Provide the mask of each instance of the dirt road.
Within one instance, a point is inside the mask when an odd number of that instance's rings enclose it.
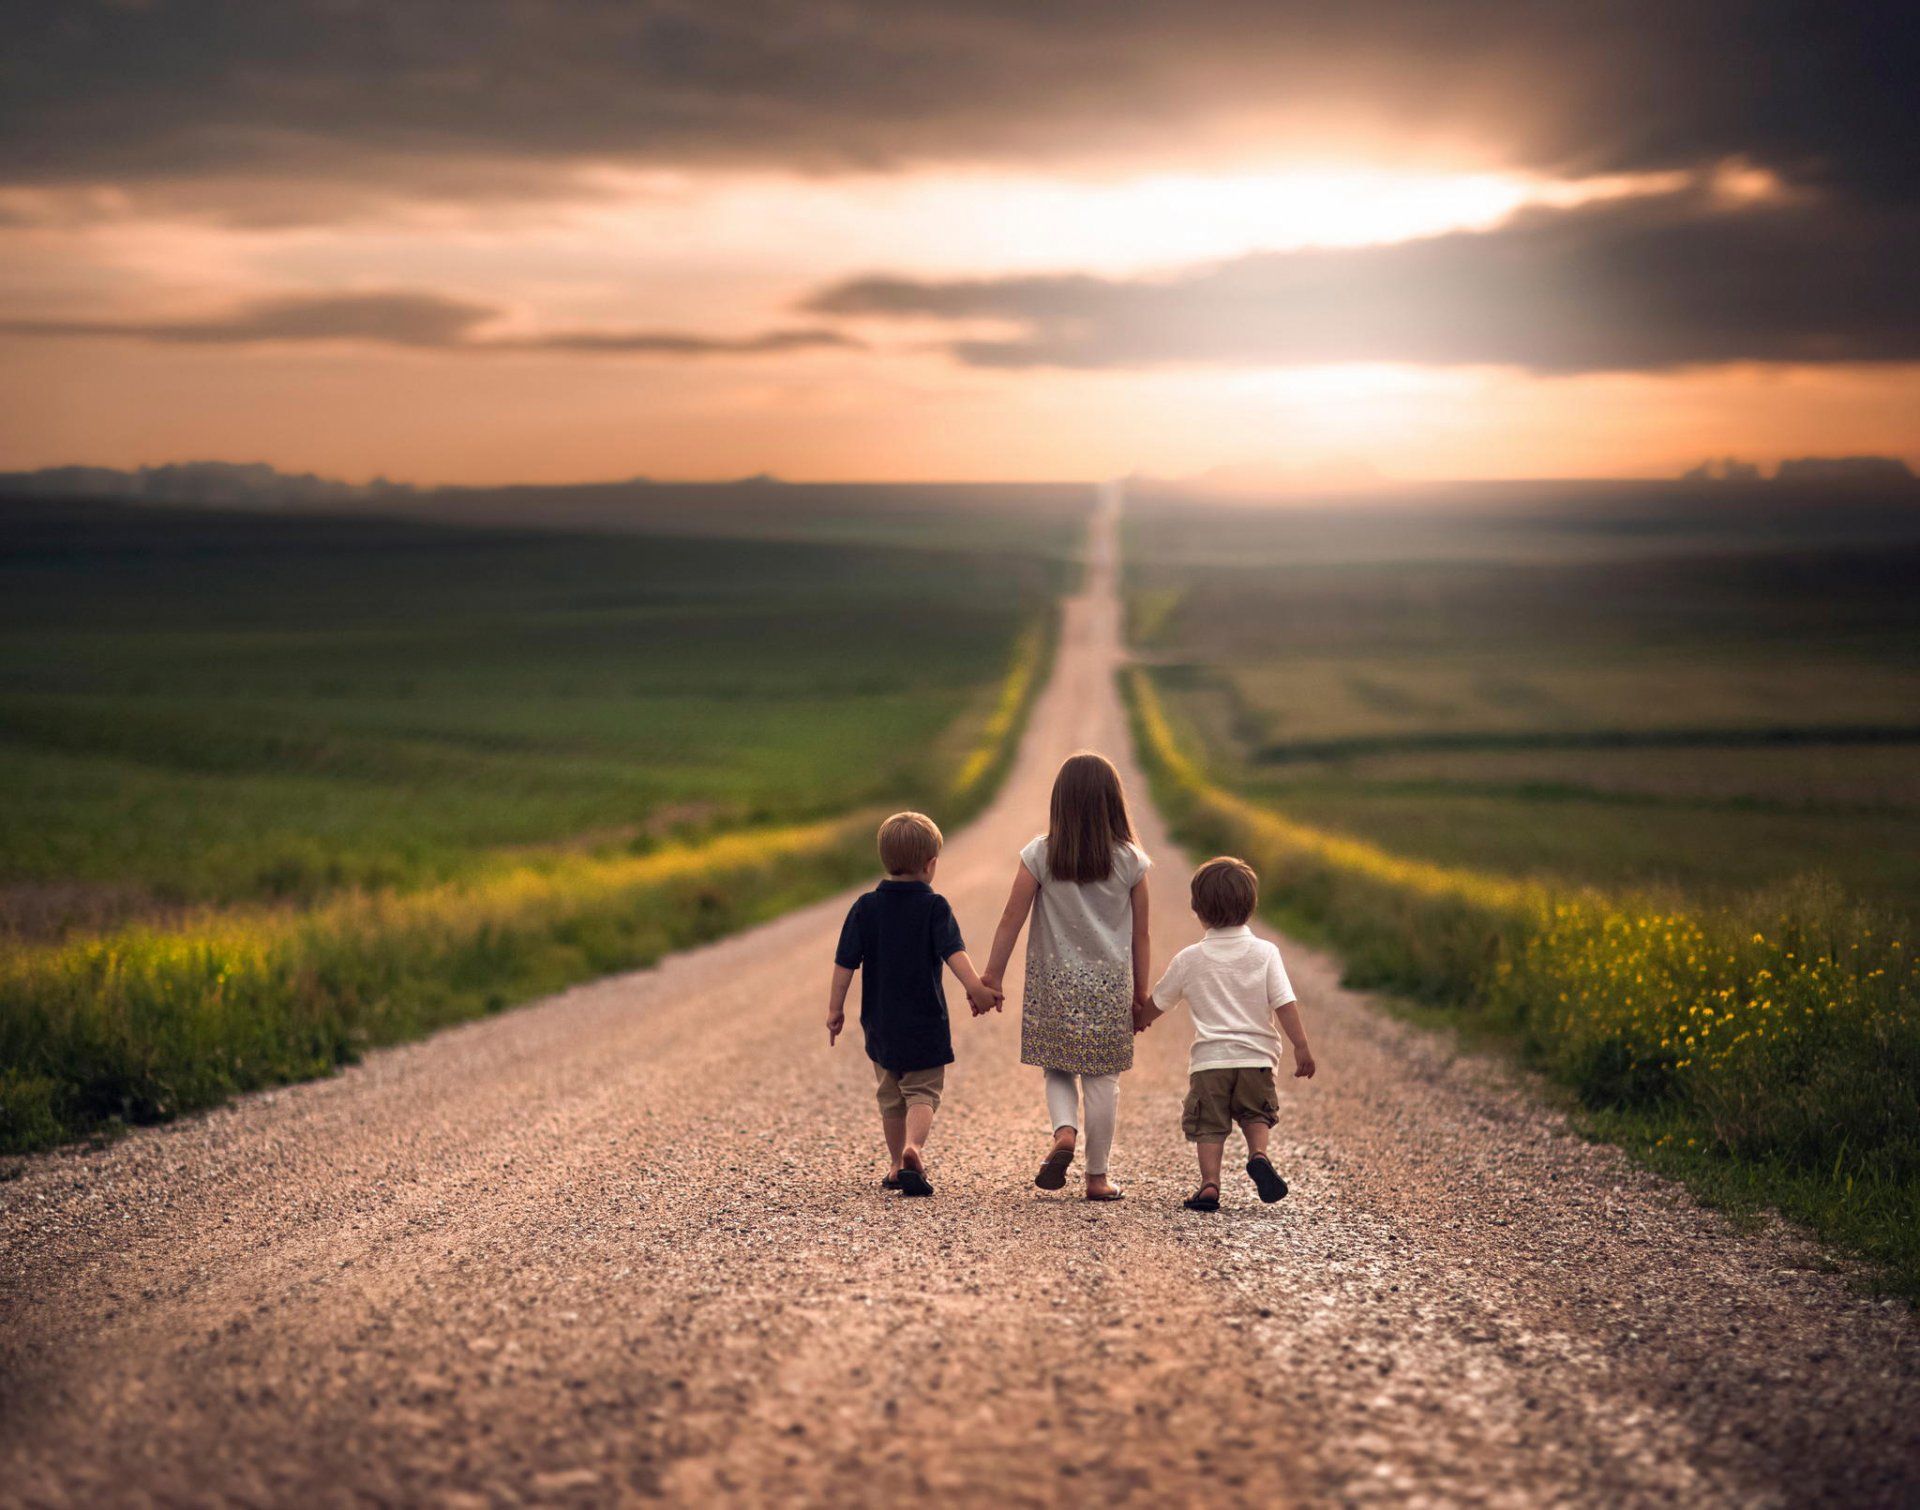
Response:
[[[1038,1071],[1018,1066],[1016,1016],[956,1022],[958,1061],[931,1148],[932,1201],[883,1196],[870,1075],[855,1034],[830,1051],[820,1022],[841,897],[724,943],[389,1053],[336,1079],[269,1095],[90,1154],[39,1158],[0,1190],[0,1504],[509,1505],[640,1502],[879,1505],[921,1494],[978,1504],[1896,1504],[1920,1499],[1920,1337],[1903,1306],[1863,1298],[1791,1234],[1739,1232],[1609,1151],[1580,1142],[1526,1088],[1342,991],[1331,960],[1282,939],[1322,1068],[1312,1084],[1288,1082],[1274,1152],[1295,1193],[1268,1209],[1236,1172],[1217,1217],[1180,1210],[1193,1177],[1176,1122],[1184,1081],[1184,1019],[1154,1029],[1122,1086],[1116,1207],[1039,1194],[1029,1181],[1047,1140]],[[1062,654],[1003,798],[949,846],[938,878],[981,959],[1021,843],[1042,825],[1053,764],[1080,744],[1121,754],[1115,605],[1104,534],[1086,595],[1069,606]],[[1198,936],[1182,901],[1187,870],[1131,780],[1156,870],[1155,957]]]

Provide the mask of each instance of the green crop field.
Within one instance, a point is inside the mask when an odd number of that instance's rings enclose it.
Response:
[[[1520,1054],[1577,1093],[1589,1127],[1734,1208],[1779,1207],[1879,1262],[1890,1287],[1920,1298],[1920,985],[1911,935],[1920,895],[1920,491],[1816,493],[1762,485],[1435,489],[1394,498],[1260,509],[1137,495],[1127,525],[1129,617],[1140,664],[1125,680],[1145,760],[1178,832],[1196,848],[1243,853],[1262,871],[1268,911],[1340,949],[1349,976]]]
[[[914,805],[957,823],[989,796],[1043,668],[1059,594],[1077,566],[1090,488],[796,489],[759,484],[736,488],[584,490],[417,500],[422,518],[252,514],[56,500],[0,500],[0,1153],[212,1103],[235,1090],[323,1072],[366,1048],[635,963],[815,897],[870,870],[874,809]]]
[[[344,886],[411,886],[445,878],[501,846],[616,846],[740,824],[811,817],[933,791],[944,731],[992,697],[1020,632],[1048,613],[1085,512],[1081,493],[1028,513],[1024,538],[1003,523],[979,549],[953,550],[966,498],[908,513],[926,541],[877,508],[876,543],[769,538],[774,521],[711,506],[705,516],[735,538],[464,529],[375,518],[282,517],[52,502],[0,502],[0,928],[40,936],[194,902],[313,897]],[[787,518],[804,532],[825,528],[797,504]]]
[[[1261,509],[1147,494],[1131,501],[1128,561],[1135,638],[1174,714],[1195,731],[1210,767],[1225,783],[1298,817],[1443,863],[1625,886],[1730,895],[1813,871],[1832,875],[1853,892],[1908,912],[1920,911],[1920,572],[1920,493],[1810,497],[1787,489],[1614,486],[1428,490],[1387,499]]]

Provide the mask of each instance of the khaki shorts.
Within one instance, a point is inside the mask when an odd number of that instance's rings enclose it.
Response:
[[[1273,1070],[1269,1067],[1233,1067],[1207,1069],[1191,1072],[1189,1091],[1184,1104],[1182,1126],[1189,1142],[1224,1142],[1234,1125],[1255,1122],[1273,1126],[1277,1118],[1277,1094]]]
[[[883,1118],[905,1118],[909,1104],[923,1104],[934,1110],[939,1106],[944,1083],[945,1065],[897,1074],[874,1062],[877,1087],[877,1100]]]

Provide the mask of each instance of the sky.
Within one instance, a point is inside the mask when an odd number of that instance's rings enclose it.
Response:
[[[1670,475],[1710,455],[1893,454],[1920,461],[1920,9],[1903,0],[1341,0],[594,0],[9,0],[0,68],[0,468],[219,459],[431,484],[775,474],[795,479],[1086,478],[1138,473],[1286,478]]]

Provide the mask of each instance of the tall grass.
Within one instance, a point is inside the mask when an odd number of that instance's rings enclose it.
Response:
[[[1220,789],[1181,748],[1149,676],[1136,668],[1124,680],[1136,736],[1155,791],[1184,839],[1200,848],[1239,852],[1261,871],[1269,904],[1318,931],[1345,956],[1351,981],[1433,1003],[1504,1038],[1577,1093],[1600,1127],[1717,1198],[1778,1206],[1887,1265],[1893,1287],[1920,1298],[1920,981],[1902,928],[1815,881],[1755,894],[1739,905],[1690,910],[1659,899],[1523,881],[1401,857],[1380,846],[1303,825]]]
[[[533,861],[502,859],[489,870],[414,891],[348,892],[305,910],[254,908],[207,911],[178,928],[135,927],[58,945],[16,946],[0,952],[0,1153],[21,1153],[114,1126],[163,1120],[254,1088],[325,1074],[370,1049],[515,1004],[583,979],[640,965],[830,893],[872,870],[875,811],[829,821],[749,829],[640,854],[550,856]],[[1043,671],[1052,636],[1040,626],[1019,637],[1009,669],[984,712],[956,731],[967,743],[953,755],[944,817],[957,822],[981,807],[1006,767]]]
[[[871,825],[863,819],[737,833],[700,845],[612,859],[573,858],[550,869],[516,869],[407,894],[351,894],[306,912],[213,914],[178,932],[133,928],[104,938],[14,952],[0,966],[0,1150],[19,1152],[115,1122],[149,1122],[212,1104],[238,1091],[326,1073],[375,1045],[391,1043],[718,935],[849,880],[866,865]]]
[[[971,817],[996,790],[1016,752],[1018,732],[1045,678],[1055,644],[1055,622],[1050,618],[1029,627],[1016,641],[1012,661],[991,708],[955,774],[950,794],[959,818]]]

